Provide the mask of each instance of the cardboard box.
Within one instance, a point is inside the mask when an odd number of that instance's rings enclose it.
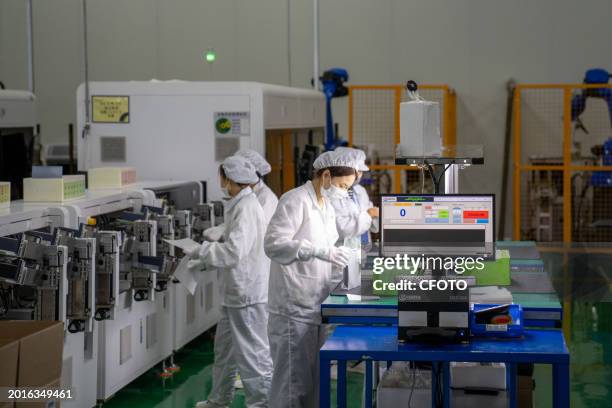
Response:
[[[136,182],[136,169],[129,167],[101,167],[97,168],[88,169],[88,187],[90,190],[116,188],[121,188]]]
[[[0,321],[0,344],[5,344],[2,348],[9,357],[14,359],[15,347],[17,347],[17,363],[15,373],[16,380],[14,385],[20,387],[40,387],[52,383],[61,377],[61,372],[63,357],[63,349],[64,331],[62,322],[48,321]],[[11,381],[8,373],[1,375]]]
[[[38,402],[19,402],[15,403],[15,408],[60,408],[61,403],[59,399],[50,399],[50,400]],[[60,388],[61,381],[59,378],[44,386],[39,387],[45,389],[50,388]]]
[[[19,343],[16,341],[8,339],[0,339],[0,361],[2,365],[2,370],[0,370],[0,387],[15,387],[17,383],[17,369],[18,365]],[[0,402],[0,408],[14,408],[14,403],[12,402]]]
[[[66,175],[60,178],[24,178],[24,202],[60,202],[85,197],[85,175]]]

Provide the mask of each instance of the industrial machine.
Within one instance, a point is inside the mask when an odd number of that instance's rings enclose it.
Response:
[[[216,270],[202,276],[195,294],[191,295],[172,275],[179,253],[163,240],[190,237],[195,208],[204,207],[211,209],[209,220],[214,204],[201,204],[204,187],[200,182],[143,182],[121,189],[88,191],[85,198],[62,203],[27,204],[17,200],[0,213],[0,318],[19,319],[57,319],[65,322],[66,332],[62,385],[77,390],[75,399],[64,404],[76,407],[93,407],[97,400],[107,399],[128,383],[158,363],[164,362],[162,373],[169,374],[164,360],[169,359],[172,367],[172,354],[193,338],[215,325],[220,317],[218,275]],[[222,220],[222,208],[216,220]]]
[[[23,197],[23,179],[30,176],[32,165],[38,163],[35,157],[36,133],[36,100],[34,95],[29,91],[7,90],[0,87],[0,181],[10,181],[12,186],[11,194],[13,201]]]
[[[482,261],[494,256],[494,195],[400,195],[382,195],[381,200],[381,255],[389,257],[407,255],[422,259],[416,275],[397,278],[412,280],[416,286],[398,292],[398,337],[404,341],[466,341],[469,337],[469,282],[454,269],[447,267],[447,260],[463,260],[468,256]],[[433,282],[445,280],[443,285],[421,285],[421,281]]]
[[[218,168],[222,160],[240,149],[251,148],[266,156],[273,168],[266,181],[277,194],[295,186],[294,162],[296,157],[295,149],[301,150],[309,141],[309,133],[317,133],[314,143],[322,143],[323,128],[325,124],[324,95],[317,91],[249,82],[130,81],[126,82],[90,82],[88,87],[81,85],[77,92],[78,169],[84,171],[95,167],[128,165],[135,168],[140,177],[151,180],[198,180],[207,182],[208,195],[202,202],[221,200],[222,194],[218,179]]]
[[[81,237],[74,231],[60,229],[69,214],[62,208],[52,208],[42,205],[25,204],[20,201],[14,201],[7,210],[0,213],[0,313],[0,319],[35,320],[63,320],[65,330],[61,386],[75,390],[73,399],[61,403],[68,407],[93,407],[96,401],[97,341],[95,334],[94,311],[95,263],[96,251],[95,240]]]
[[[577,208],[578,221],[575,226],[577,236],[580,241],[608,241],[612,232],[612,208],[609,204],[612,199],[612,171],[593,171],[586,183],[578,187]],[[604,100],[607,105],[609,119],[612,126],[612,88],[605,87],[603,88],[590,88],[582,89],[580,93],[573,96],[571,103],[572,120],[575,124],[575,128],[589,134],[588,130],[583,123],[581,116],[587,108],[587,100],[592,99]],[[595,159],[593,165],[612,166],[612,135],[607,135],[603,143],[594,145],[590,149]],[[608,71],[601,69],[591,69],[585,73],[584,84],[594,85],[599,84],[608,84],[611,76]],[[590,211],[584,212],[590,206]],[[592,190],[588,196],[588,189]],[[584,206],[586,200],[589,205]]]
[[[546,145],[538,140],[539,135],[547,131],[552,137],[563,131],[557,116],[550,117],[549,113],[564,109],[564,104],[553,89],[541,94],[541,99],[536,102],[535,91],[522,95],[524,105],[533,104],[519,126],[528,137],[524,138],[525,152],[531,152],[526,156],[527,164],[535,167],[527,173],[522,193],[526,195],[526,215],[523,227],[523,239],[532,239],[542,242],[559,242],[564,240],[564,223],[569,221],[564,216],[564,205],[570,205],[572,213],[571,224],[572,240],[582,242],[609,242],[612,238],[612,208],[609,204],[612,199],[612,173],[608,170],[597,170],[597,166],[612,166],[612,89],[609,84],[610,73],[602,69],[592,69],[586,71],[582,86],[576,86],[567,107],[571,112],[570,118],[572,122],[570,154],[568,160],[561,151],[562,145],[561,140],[543,150]],[[564,172],[558,169],[566,164],[574,166],[587,166],[588,170],[571,170],[571,203],[566,204],[564,194]],[[548,101],[547,109],[542,109],[543,101]],[[547,125],[538,128],[538,123]]]
[[[104,280],[99,282],[95,292],[103,295],[97,305],[99,362],[98,373],[98,400],[106,400],[128,383],[158,363],[163,362],[162,374],[168,374],[173,365],[172,354],[189,341],[213,326],[219,319],[218,277],[215,272],[203,276],[195,295],[191,295],[172,275],[180,254],[164,240],[190,237],[193,223],[200,223],[196,209],[208,205],[202,204],[201,198],[205,196],[204,186],[199,182],[140,182],[118,190],[88,191],[86,199],[66,203],[72,224],[80,224],[87,233],[100,238],[99,265],[103,262],[106,267]],[[193,307],[184,307],[198,296],[198,302],[192,301]],[[166,367],[166,359],[171,361]]]

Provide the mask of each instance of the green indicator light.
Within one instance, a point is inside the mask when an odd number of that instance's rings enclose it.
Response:
[[[216,58],[216,52],[212,49],[210,49],[206,51],[204,55],[204,58],[206,62],[211,63],[215,62]]]

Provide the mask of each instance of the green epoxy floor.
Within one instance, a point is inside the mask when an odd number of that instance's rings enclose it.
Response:
[[[193,408],[196,402],[205,400],[212,387],[213,342],[211,334],[205,334],[189,344],[174,358],[181,368],[180,372],[174,374],[172,378],[163,380],[158,377],[161,367],[154,368],[131,383],[108,401],[103,404],[103,408]],[[348,387],[348,398],[351,407],[361,407],[363,375],[357,372],[349,372],[347,381]],[[231,406],[233,408],[241,408],[246,406],[243,390],[238,390]],[[335,389],[331,390],[335,393]]]
[[[573,290],[566,298],[568,302],[571,327],[571,338],[568,342],[571,354],[571,407],[598,407],[612,406],[612,271],[610,259],[595,259],[591,257],[589,267],[600,262],[601,267],[595,269],[596,273],[586,276],[585,267],[573,268],[579,271],[574,278],[574,288],[577,277],[582,281],[580,290]],[[170,379],[162,380],[157,376],[159,368],[150,371],[127,386],[105,404],[103,408],[192,408],[197,401],[204,400],[211,389],[213,353],[212,338],[208,335],[203,335],[187,346],[178,354],[176,359],[182,369]],[[535,373],[536,388],[534,397],[535,407],[551,407],[552,375],[549,366],[536,366]],[[358,373],[348,373],[348,399],[350,407],[361,407],[363,376]],[[557,260],[551,255],[546,261],[553,273],[554,281],[559,293],[563,293],[563,283],[569,281],[560,279],[562,273]],[[236,408],[245,406],[243,391],[238,391],[231,407]]]

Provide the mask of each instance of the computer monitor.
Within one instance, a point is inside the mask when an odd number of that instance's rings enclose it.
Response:
[[[494,194],[464,195],[399,194],[401,195],[381,195],[381,256],[395,256],[399,254],[452,257],[457,256],[477,256],[487,259],[494,257]]]

